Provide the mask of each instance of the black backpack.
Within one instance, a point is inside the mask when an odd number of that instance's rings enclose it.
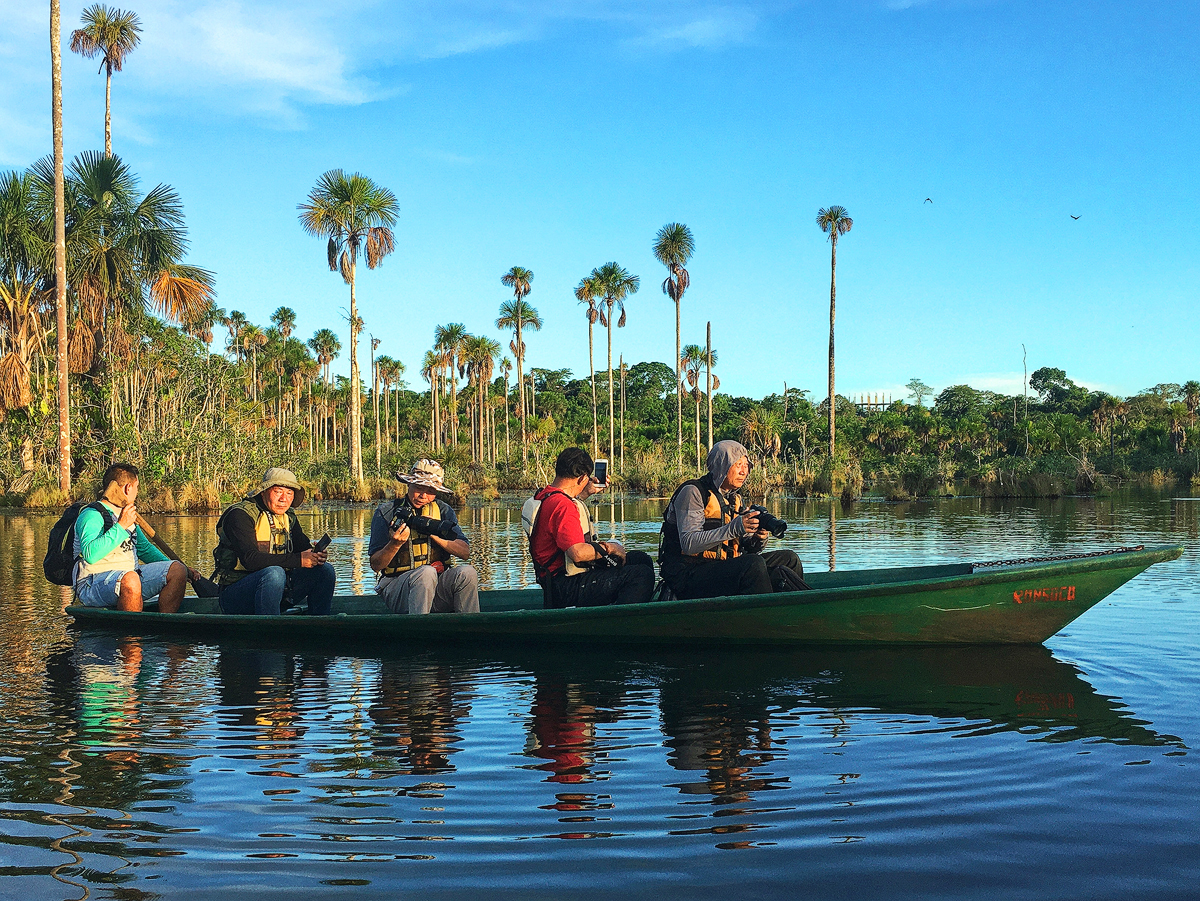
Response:
[[[44,574],[50,583],[62,586],[71,586],[73,582],[73,572],[76,560],[74,554],[75,524],[82,510],[90,507],[99,511],[104,519],[104,532],[110,529],[116,522],[107,508],[99,502],[87,503],[80,501],[69,506],[52,528],[49,536],[48,547],[43,563]]]

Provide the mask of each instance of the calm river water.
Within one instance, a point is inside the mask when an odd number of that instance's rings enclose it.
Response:
[[[954,898],[1007,899],[1182,898],[1200,895],[1200,669],[1200,501],[1123,496],[1009,504],[968,499],[905,504],[774,503],[792,525],[785,540],[812,570],[988,559],[1148,543],[1183,543],[1184,559],[1150,569],[1048,642],[1048,648],[689,653],[594,647],[547,652],[483,647],[461,650],[338,646],[268,647],[82,632],[68,627],[62,592],[43,581],[39,568],[53,516],[0,514],[0,899],[305,898]],[[485,586],[529,584],[517,500],[462,511]],[[341,590],[370,591],[364,552],[370,509],[329,508],[304,514],[310,535],[330,530]],[[663,502],[626,501],[600,507],[602,532],[651,550]],[[154,523],[187,561],[211,566],[215,517],[163,517]]]

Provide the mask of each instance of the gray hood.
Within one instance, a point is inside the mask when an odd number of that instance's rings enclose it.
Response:
[[[735,440],[723,440],[716,443],[708,453],[706,463],[708,471],[711,475],[714,487],[720,489],[730,469],[743,457],[749,457],[748,452],[744,446]]]

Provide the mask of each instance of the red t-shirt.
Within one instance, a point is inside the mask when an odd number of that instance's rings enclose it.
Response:
[[[535,499],[542,501],[530,540],[531,555],[537,565],[555,574],[560,573],[565,567],[565,550],[584,541],[585,537],[580,522],[579,512],[574,500],[558,489],[547,487],[535,494]]]

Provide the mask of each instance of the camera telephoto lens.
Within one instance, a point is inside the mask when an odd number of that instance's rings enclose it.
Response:
[[[785,521],[778,518],[767,512],[764,507],[757,505],[752,505],[748,509],[759,513],[759,525],[760,529],[765,530],[774,537],[781,538],[786,532],[788,525]]]

